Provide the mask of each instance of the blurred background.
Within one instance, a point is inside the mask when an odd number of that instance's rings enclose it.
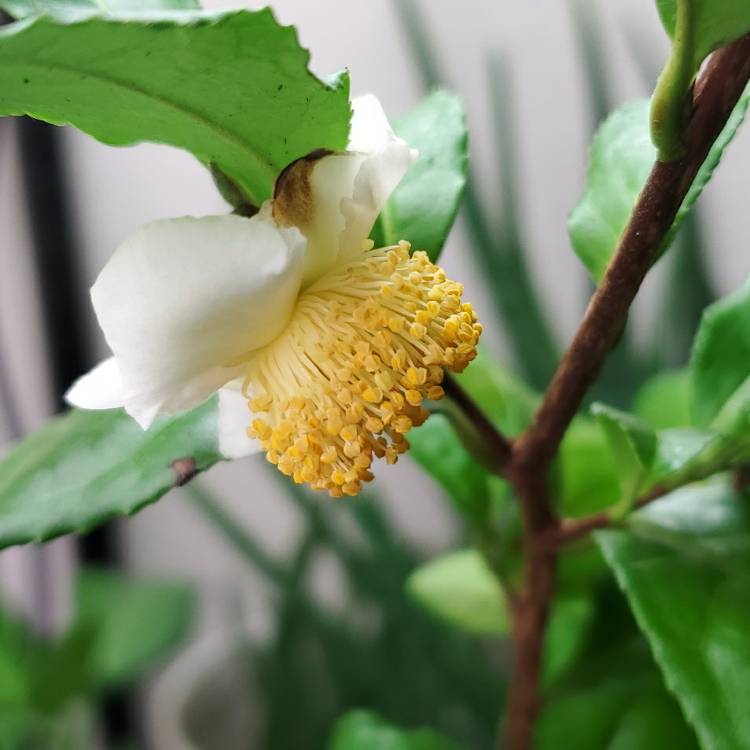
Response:
[[[131,519],[118,521],[83,540],[70,538],[0,553],[0,589],[5,608],[26,616],[40,638],[64,631],[77,616],[73,604],[81,564],[104,564],[143,578],[188,583],[195,594],[189,635],[174,627],[142,662],[148,680],[124,679],[107,692],[103,713],[92,722],[97,741],[124,747],[232,747],[232,733],[258,733],[257,747],[319,748],[330,718],[344,699],[353,705],[370,705],[407,722],[429,721],[431,709],[479,747],[487,744],[500,697],[490,666],[469,676],[460,656],[485,646],[456,636],[411,607],[401,594],[403,580],[417,561],[457,544],[464,532],[438,486],[407,459],[377,478],[377,497],[346,505],[295,495],[257,458],[213,468],[193,490],[177,490]],[[441,260],[451,276],[463,281],[485,327],[485,346],[537,388],[542,386],[559,348],[570,338],[591,287],[567,239],[565,219],[582,191],[589,142],[601,115],[625,100],[648,95],[668,49],[652,0],[481,1],[357,2],[278,0],[273,5],[281,22],[295,25],[319,76],[348,67],[354,95],[375,91],[392,120],[405,113],[437,82],[459,93],[465,102],[471,139],[473,187]],[[75,132],[8,118],[0,126],[0,447],[36,428],[60,408],[60,394],[73,378],[107,353],[88,304],[87,289],[114,249],[144,222],[163,217],[220,213],[226,210],[207,173],[188,153],[148,144],[116,151]],[[736,187],[750,155],[750,139],[742,132],[702,200],[700,216],[687,230],[680,261],[662,262],[647,284],[632,317],[628,342],[631,357],[610,379],[610,399],[626,398],[655,363],[677,365],[686,355],[684,343],[667,352],[659,344],[665,324],[683,327],[682,341],[690,341],[696,308],[738,285],[750,269],[744,238],[750,235],[750,216]],[[216,680],[254,707],[221,740],[200,740],[202,726],[214,722],[210,697]],[[523,348],[510,334],[513,313],[496,302],[505,282],[526,293],[515,281],[524,263],[543,314],[515,308],[527,334]],[[284,718],[315,689],[318,672],[328,681],[298,733]],[[435,669],[451,677],[449,690],[433,675],[428,688],[409,681],[428,662],[442,661]],[[689,298],[669,296],[670,279],[683,272],[690,275]],[[385,666],[403,670],[403,690],[384,697],[385,686],[396,682]],[[498,242],[514,248],[499,267],[488,260]],[[450,642],[455,660],[435,658]],[[186,730],[185,705],[197,728]],[[488,268],[503,278],[487,284]],[[492,647],[492,657],[502,663],[502,648]],[[664,304],[674,306],[668,322],[663,314]]]

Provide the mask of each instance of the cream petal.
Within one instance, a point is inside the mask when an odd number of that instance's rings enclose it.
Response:
[[[390,195],[417,157],[417,152],[394,134],[376,97],[369,95],[353,100],[353,113],[349,150],[344,153],[329,154],[309,163],[310,204],[313,210],[308,222],[301,228],[308,238],[303,285],[308,285],[328,270],[336,263],[361,251],[362,241],[368,237],[377,218]]]
[[[228,384],[219,390],[218,399],[218,430],[219,450],[224,457],[230,459],[236,459],[257,453],[262,450],[258,441],[247,436],[247,429],[251,422],[252,415],[248,407],[248,402],[241,390],[242,382],[238,380]]]
[[[153,222],[129,238],[114,254],[91,289],[92,300],[99,322],[116,360],[122,378],[125,408],[145,429],[158,414],[168,414],[197,405],[217,389],[240,374],[243,355],[270,342],[283,330],[291,315],[300,284],[306,240],[296,228],[279,229],[266,211],[250,219],[234,216],[186,218]]]
[[[86,374],[77,379],[65,394],[65,400],[69,405],[85,409],[94,410],[120,408],[124,405],[124,391],[119,369],[114,357],[110,357],[99,364]]]

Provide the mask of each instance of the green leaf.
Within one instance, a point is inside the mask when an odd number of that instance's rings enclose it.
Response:
[[[456,627],[480,635],[495,635],[507,633],[509,628],[509,616],[504,593],[492,572],[476,550],[467,549],[448,553],[422,565],[408,578],[407,587],[412,596],[425,607]]]
[[[705,310],[695,341],[690,366],[692,382],[692,412],[696,425],[709,426],[730,398],[743,384],[750,374],[750,279],[740,289],[716,302]]]
[[[193,411],[158,420],[146,433],[122,410],[90,411],[75,410],[54,420],[10,451],[0,462],[0,548],[15,544],[43,541],[66,533],[87,531],[118,514],[131,514],[159,498],[174,486],[188,480],[197,471],[203,471],[221,459],[217,444],[216,403],[215,397]]]
[[[79,573],[76,583],[77,619],[73,628],[93,633],[93,641],[89,658],[89,674],[93,684],[110,686],[122,684],[137,677],[143,670],[164,657],[182,641],[189,632],[194,612],[194,598],[191,589],[185,585],[133,579],[105,570],[88,569]]]
[[[559,457],[555,465],[558,480],[553,483],[556,493],[556,505],[565,516],[578,517],[599,511],[615,503],[620,496],[618,476],[613,456],[596,422],[586,417],[578,416],[574,421],[565,436],[561,445]]]
[[[606,120],[594,138],[584,194],[568,219],[568,230],[575,251],[596,281],[600,281],[613,255],[620,237],[628,222],[630,215],[656,157],[656,151],[649,136],[649,101],[642,100],[622,105]],[[688,192],[662,247],[661,253],[668,248],[681,221],[694,205],[719,163],[724,150],[731,141],[744,118],[748,104],[747,90],[739,101],[721,133],[711,148]]]
[[[377,243],[384,245],[394,244],[404,239],[411,242],[413,250],[425,250],[433,261],[438,257],[455,219],[464,190],[468,165],[467,146],[468,138],[463,107],[459,98],[445,91],[436,91],[394,125],[395,132],[420,153],[419,157],[390,197],[379,218],[374,234]]]
[[[689,427],[692,423],[690,412],[690,375],[688,370],[678,370],[659,373],[647,381],[636,394],[633,404],[633,412],[642,419],[655,430],[662,430],[670,428]]]
[[[582,596],[558,596],[553,601],[544,642],[543,674],[545,684],[549,684],[561,676],[579,657],[584,646],[589,626],[594,615],[592,599]]]
[[[653,430],[636,416],[626,413],[597,402],[591,408],[606,439],[609,444],[618,468],[622,498],[627,501],[631,501],[639,490],[655,459],[657,448],[657,437]]]
[[[460,750],[458,745],[429,729],[423,729],[408,731],[397,728],[387,723],[375,714],[364,711],[351,711],[337,722],[328,750]]]
[[[66,15],[73,17],[93,11],[104,11],[115,14],[130,11],[136,12],[170,10],[195,10],[200,8],[200,4],[195,0],[107,0],[105,8],[95,0],[0,0],[0,8],[16,19],[45,14]]]
[[[293,28],[280,26],[269,9],[256,12],[243,11],[113,15],[87,15],[67,21],[61,16],[41,16],[4,27],[0,31],[0,115],[28,115],[56,124],[71,124],[108,145],[123,146],[146,140],[186,149],[207,165],[213,164],[239,185],[257,205],[270,196],[276,176],[290,162],[317,148],[340,149],[346,147],[349,117],[348,80],[345,74],[326,84],[308,71],[309,52],[300,47]]]
[[[693,56],[692,61],[693,68],[696,72],[704,58],[712,51],[742,36],[750,31],[750,4],[745,0],[691,0],[689,5],[692,15]],[[675,32],[678,0],[655,0],[665,29],[671,38]]]
[[[747,637],[750,627],[750,516],[746,498],[737,495],[727,481],[721,480],[685,488],[633,515],[628,530],[599,532],[596,537],[652,649],[670,690],[674,693],[705,748],[716,750],[738,750],[750,746],[750,718],[746,700],[750,687],[750,653]]]
[[[410,455],[443,486],[459,511],[472,522],[477,523],[484,519],[489,495],[488,486],[490,475],[470,454],[462,444],[448,419],[441,414],[433,414],[423,425],[409,433]],[[504,434],[511,436],[518,434],[527,426],[533,414],[537,398],[529,389],[496,363],[484,350],[480,350],[479,355],[457,380]]]

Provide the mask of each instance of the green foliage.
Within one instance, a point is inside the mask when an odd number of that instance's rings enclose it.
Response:
[[[750,4],[745,0],[691,0],[687,5],[691,17],[692,37],[690,48],[692,70],[696,71],[705,57],[713,50],[743,36],[750,30]],[[678,6],[681,0],[656,0],[657,7],[666,31],[672,38],[675,34]]]
[[[436,91],[394,125],[395,132],[420,153],[419,157],[388,200],[373,231],[373,237],[379,245],[395,244],[404,238],[412,243],[413,250],[425,250],[433,261],[438,258],[455,219],[464,190],[468,165],[467,151],[468,141],[463,105],[458,97],[443,91]]]
[[[58,637],[36,635],[26,623],[0,610],[0,747],[63,750],[90,745],[93,741],[93,705],[111,689],[126,686],[174,649],[187,634],[192,620],[192,594],[185,586],[126,578],[105,570],[85,570],[79,573],[76,583],[77,593],[72,622],[68,630]]]
[[[584,194],[569,217],[568,230],[575,251],[596,282],[600,281],[615,251],[617,244],[656,157],[656,151],[649,137],[649,103],[644,100],[626,104],[617,109],[603,124],[594,138]],[[668,248],[679,225],[695,203],[718,165],[724,150],[731,141],[744,118],[748,104],[747,91],[742,97],[721,133],[711,148],[688,192],[662,247],[662,252]]]
[[[363,711],[353,711],[342,718],[336,727],[328,750],[397,750],[459,750],[459,746],[447,739],[428,729],[421,729],[409,731],[399,729],[387,723],[374,714]]]
[[[691,426],[692,422],[690,412],[690,376],[687,370],[665,371],[654,376],[643,385],[634,398],[633,411],[651,427],[656,430]]]
[[[739,289],[706,309],[695,342],[690,367],[692,382],[692,411],[695,422],[701,426],[708,426],[713,422],[730,399],[745,382],[750,373],[750,280]],[[742,407],[742,403],[735,403],[736,408]],[[747,403],[747,397],[740,400]]]
[[[28,115],[57,124],[69,123],[108,145],[123,146],[146,140],[187,149],[207,165],[214,165],[241,187],[256,206],[270,196],[276,176],[286,164],[317,148],[341,149],[346,146],[349,120],[348,81],[345,74],[325,84],[307,70],[309,53],[299,46],[294,29],[278,25],[270,10],[199,13],[134,15],[83,15],[72,20],[56,14],[26,20],[0,30],[0,115]]]
[[[429,561],[415,570],[408,579],[407,587],[410,592],[423,606],[457,627],[478,635],[505,634],[509,629],[509,615],[504,593],[496,577],[476,550],[467,549],[454,551]]]
[[[89,680],[97,686],[107,687],[125,683],[135,679],[143,670],[170,651],[188,635],[193,616],[194,603],[192,591],[186,586],[175,584],[125,578],[104,570],[84,569],[78,576],[76,583],[76,628],[94,634],[88,656]]]
[[[750,745],[750,721],[746,701],[750,671],[750,652],[747,647],[747,634],[750,627],[750,577],[747,572],[750,559],[750,518],[745,497],[739,497],[726,481],[720,480],[684,489],[632,516],[627,530],[599,532],[596,537],[649,642],[670,690],[674,693],[705,747],[717,750],[738,750]]]
[[[212,399],[192,411],[158,420],[146,433],[122,410],[89,411],[75,410],[54,420],[19,444],[0,460],[0,547],[35,541],[43,541],[62,534],[86,531],[118,514],[131,514],[157,499],[178,483],[185,481],[196,471],[203,471],[221,459],[216,439],[216,400]]]
[[[602,404],[593,404],[592,410],[615,458],[620,479],[621,498],[626,502],[632,500],[641,487],[655,459],[657,448],[657,437],[653,430],[636,416],[622,412]]]

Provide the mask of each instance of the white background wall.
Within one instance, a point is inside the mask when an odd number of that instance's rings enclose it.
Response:
[[[590,126],[585,92],[568,5],[564,0],[421,0],[447,79],[466,101],[474,162],[489,208],[497,198],[492,176],[495,157],[490,107],[487,100],[486,60],[494,52],[503,52],[511,62],[514,81],[518,163],[522,169],[520,200],[531,263],[560,335],[569,338],[581,311],[584,280],[579,262],[570,249],[565,230],[565,218],[581,192]],[[115,151],[71,130],[65,139],[70,185],[89,282],[123,238],[150,219],[188,214],[199,215],[225,211],[204,169],[187,154],[150,144]],[[279,0],[274,5],[282,22],[297,25],[302,43],[311,49],[313,70],[322,75],[348,66],[354,94],[375,91],[393,118],[407,111],[423,95],[413,57],[390,0],[353,1],[327,0]],[[204,597],[202,627],[220,622],[229,591],[240,590],[254,612],[263,611],[262,590],[237,559],[176,492],[124,524],[127,558],[134,570],[195,580]],[[0,121],[0,334],[26,428],[39,424],[50,406],[34,280],[29,269],[27,231],[21,210],[12,143]],[[702,201],[709,211],[713,274],[725,291],[737,286],[750,270],[746,241],[750,228],[745,170],[750,154],[750,139],[742,133]],[[205,481],[222,494],[228,506],[274,550],[283,550],[300,530],[300,523],[254,460],[212,470]],[[624,24],[637,34],[655,60],[662,60],[667,46],[651,0],[588,0],[605,21],[608,72],[617,83],[618,102],[644,93],[625,38],[616,25]],[[379,478],[391,512],[407,534],[426,546],[448,545],[454,532],[451,514],[441,505],[437,488],[406,461]],[[475,300],[481,318],[493,315],[459,227],[452,234],[442,261],[451,275],[466,281],[467,298]],[[18,583],[17,567],[8,552],[0,554],[0,573]],[[498,354],[504,352],[500,335],[491,330],[486,338]],[[647,304],[638,315],[648,325]]]

